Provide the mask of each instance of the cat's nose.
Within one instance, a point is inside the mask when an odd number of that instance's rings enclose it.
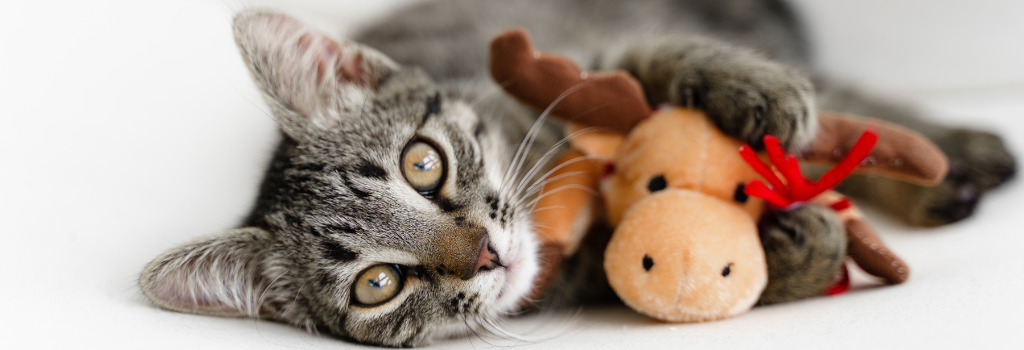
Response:
[[[484,237],[475,268],[474,269],[474,275],[482,271],[488,271],[501,266],[500,258],[495,250],[490,245],[487,237]]]
[[[468,280],[475,276],[478,273],[482,271],[488,271],[501,266],[499,257],[496,251],[490,246],[488,237],[485,234],[480,240],[478,244],[479,248],[475,261],[475,264],[471,265],[473,269],[468,269],[460,272],[456,272],[457,275],[461,275],[461,279]]]
[[[500,258],[493,247],[489,243],[487,230],[479,227],[465,228],[450,231],[438,236],[432,245],[432,249],[423,252],[426,256],[426,265],[431,266],[438,274],[451,276],[465,280],[469,280],[481,271],[485,271],[500,267]]]

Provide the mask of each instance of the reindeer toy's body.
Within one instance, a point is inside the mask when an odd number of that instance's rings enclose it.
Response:
[[[864,169],[884,172],[921,183],[934,184],[944,177],[947,159],[927,140],[900,128],[875,122],[872,127],[880,141],[876,149],[863,143],[853,147],[854,138],[869,127],[865,120],[822,113],[819,137],[803,155],[807,160],[836,161],[851,153],[832,174],[824,176],[818,187],[800,177],[795,159],[786,158],[777,144],[766,138],[770,158],[786,181],[782,181],[749,150],[738,152],[743,143],[722,133],[699,111],[668,107],[652,114],[637,83],[623,73],[586,73],[567,60],[534,52],[525,33],[512,30],[498,37],[492,45],[492,75],[514,96],[536,108],[551,108],[551,113],[571,122],[604,127],[615,132],[578,132],[572,140],[573,147],[555,170],[538,207],[546,209],[535,214],[542,240],[555,258],[572,253],[590,224],[604,216],[616,229],[606,249],[604,264],[609,283],[623,301],[636,310],[661,320],[690,322],[714,320],[734,316],[752,307],[759,299],[766,304],[838,291],[847,254],[866,271],[891,283],[902,283],[910,273],[906,265],[882,244],[855,207],[835,192],[826,190],[870,154]],[[773,236],[781,217],[794,210],[813,210],[822,224],[821,235],[800,239]],[[779,240],[787,244],[817,244],[821,251],[810,257],[818,270],[810,271],[783,255]],[[576,187],[592,191],[559,191]],[[747,194],[766,198],[773,206]],[[589,194],[599,190],[603,199]],[[759,181],[769,181],[771,189]]]

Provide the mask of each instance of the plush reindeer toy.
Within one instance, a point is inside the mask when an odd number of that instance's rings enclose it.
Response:
[[[605,251],[604,266],[610,285],[627,305],[654,318],[676,322],[698,322],[727,318],[743,313],[757,303],[767,304],[841,292],[849,285],[844,264],[848,257],[865,271],[891,284],[903,283],[909,275],[908,266],[883,244],[856,207],[846,198],[829,189],[857,167],[926,185],[937,184],[946,174],[947,160],[937,147],[919,135],[890,124],[831,113],[819,114],[819,135],[798,157],[804,161],[838,163],[816,182],[803,178],[795,156],[786,155],[774,137],[765,137],[766,154],[759,155],[739,141],[724,134],[699,111],[668,106],[652,112],[638,83],[624,72],[586,72],[567,59],[534,51],[526,32],[511,29],[492,41],[490,65],[493,77],[507,92],[526,104],[570,122],[571,147],[555,166],[534,213],[548,266],[540,285],[548,284],[562,258],[572,254],[592,223],[602,220],[616,228]],[[762,162],[766,158],[775,168]]]

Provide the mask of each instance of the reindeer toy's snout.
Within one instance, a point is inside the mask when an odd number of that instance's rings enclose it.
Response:
[[[732,316],[749,309],[758,299],[767,282],[767,268],[763,250],[759,242],[756,221],[763,208],[763,201],[743,194],[743,184],[757,177],[757,173],[747,166],[736,150],[741,146],[740,142],[721,133],[702,113],[693,110],[667,109],[638,124],[624,140],[612,157],[613,171],[601,181],[601,192],[605,198],[609,221],[617,228],[605,251],[605,269],[610,284],[623,300],[634,309],[663,320],[682,322],[706,321]]]
[[[610,285],[627,305],[643,313],[662,320],[677,322],[696,322],[714,320],[736,315],[752,307],[758,299],[767,282],[767,267],[763,251],[757,237],[757,227],[748,213],[719,199],[695,191],[670,189],[650,196],[636,203],[617,228],[606,249],[605,268]]]
[[[699,111],[667,107],[651,115],[638,83],[622,72],[586,74],[568,59],[535,52],[525,32],[514,30],[502,34],[492,43],[491,64],[493,78],[515,97],[541,111],[559,99],[552,113],[577,125],[603,126],[613,132],[591,132],[572,139],[573,150],[564,155],[544,192],[570,187],[599,189],[604,201],[584,191],[551,192],[543,196],[538,207],[547,209],[534,215],[540,227],[548,228],[540,233],[550,270],[538,283],[541,287],[549,281],[561,258],[572,253],[588,227],[602,212],[616,229],[605,251],[605,270],[610,284],[624,302],[642,313],[665,321],[692,322],[715,320],[734,316],[752,307],[772,281],[787,279],[777,273],[769,274],[773,260],[761,246],[758,223],[764,223],[765,205],[758,195],[780,205],[784,202],[772,195],[788,196],[787,188],[806,192],[780,180],[763,163],[759,169],[747,164],[752,153],[740,154],[741,142],[723,134]],[[881,123],[872,123],[879,136],[879,146],[864,155],[872,160],[861,167],[928,184],[940,182],[947,168],[946,159],[934,145],[910,131]],[[882,244],[856,210],[833,191],[811,198],[791,197],[834,206],[849,238],[833,255],[841,260],[847,254],[868,272],[894,283],[902,283],[910,272],[904,263]],[[862,119],[822,114],[818,139],[803,155],[810,160],[837,161],[850,152],[854,141],[869,125]],[[793,185],[804,185],[806,181],[790,167],[779,168]],[[772,300],[786,300],[810,295],[780,295]],[[830,281],[825,285],[812,287],[813,293],[823,294]],[[768,288],[774,293],[788,293],[787,288]]]

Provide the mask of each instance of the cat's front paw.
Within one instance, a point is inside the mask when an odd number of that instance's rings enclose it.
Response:
[[[821,295],[828,286],[835,282],[846,258],[847,240],[844,226],[835,212],[828,208],[816,205],[805,205],[791,210],[769,211],[761,219],[758,225],[760,236],[765,253],[769,276],[768,283],[759,300],[759,305],[765,305],[797,300]]]
[[[813,85],[803,74],[770,61],[756,60],[735,60],[681,72],[674,81],[671,92],[679,104],[703,109],[723,131],[732,136],[740,138],[757,149],[763,148],[763,136],[769,134],[779,138],[783,146],[789,149],[800,147],[813,139],[817,126]]]
[[[932,226],[952,223],[969,217],[974,211],[975,207],[985,192],[1006,182],[1016,174],[1017,166],[1015,158],[1009,151],[1000,137],[991,133],[966,129],[953,129],[932,138],[950,159],[950,168],[945,180],[938,186],[920,189],[921,194],[912,205],[910,220],[912,224],[923,226]]]

